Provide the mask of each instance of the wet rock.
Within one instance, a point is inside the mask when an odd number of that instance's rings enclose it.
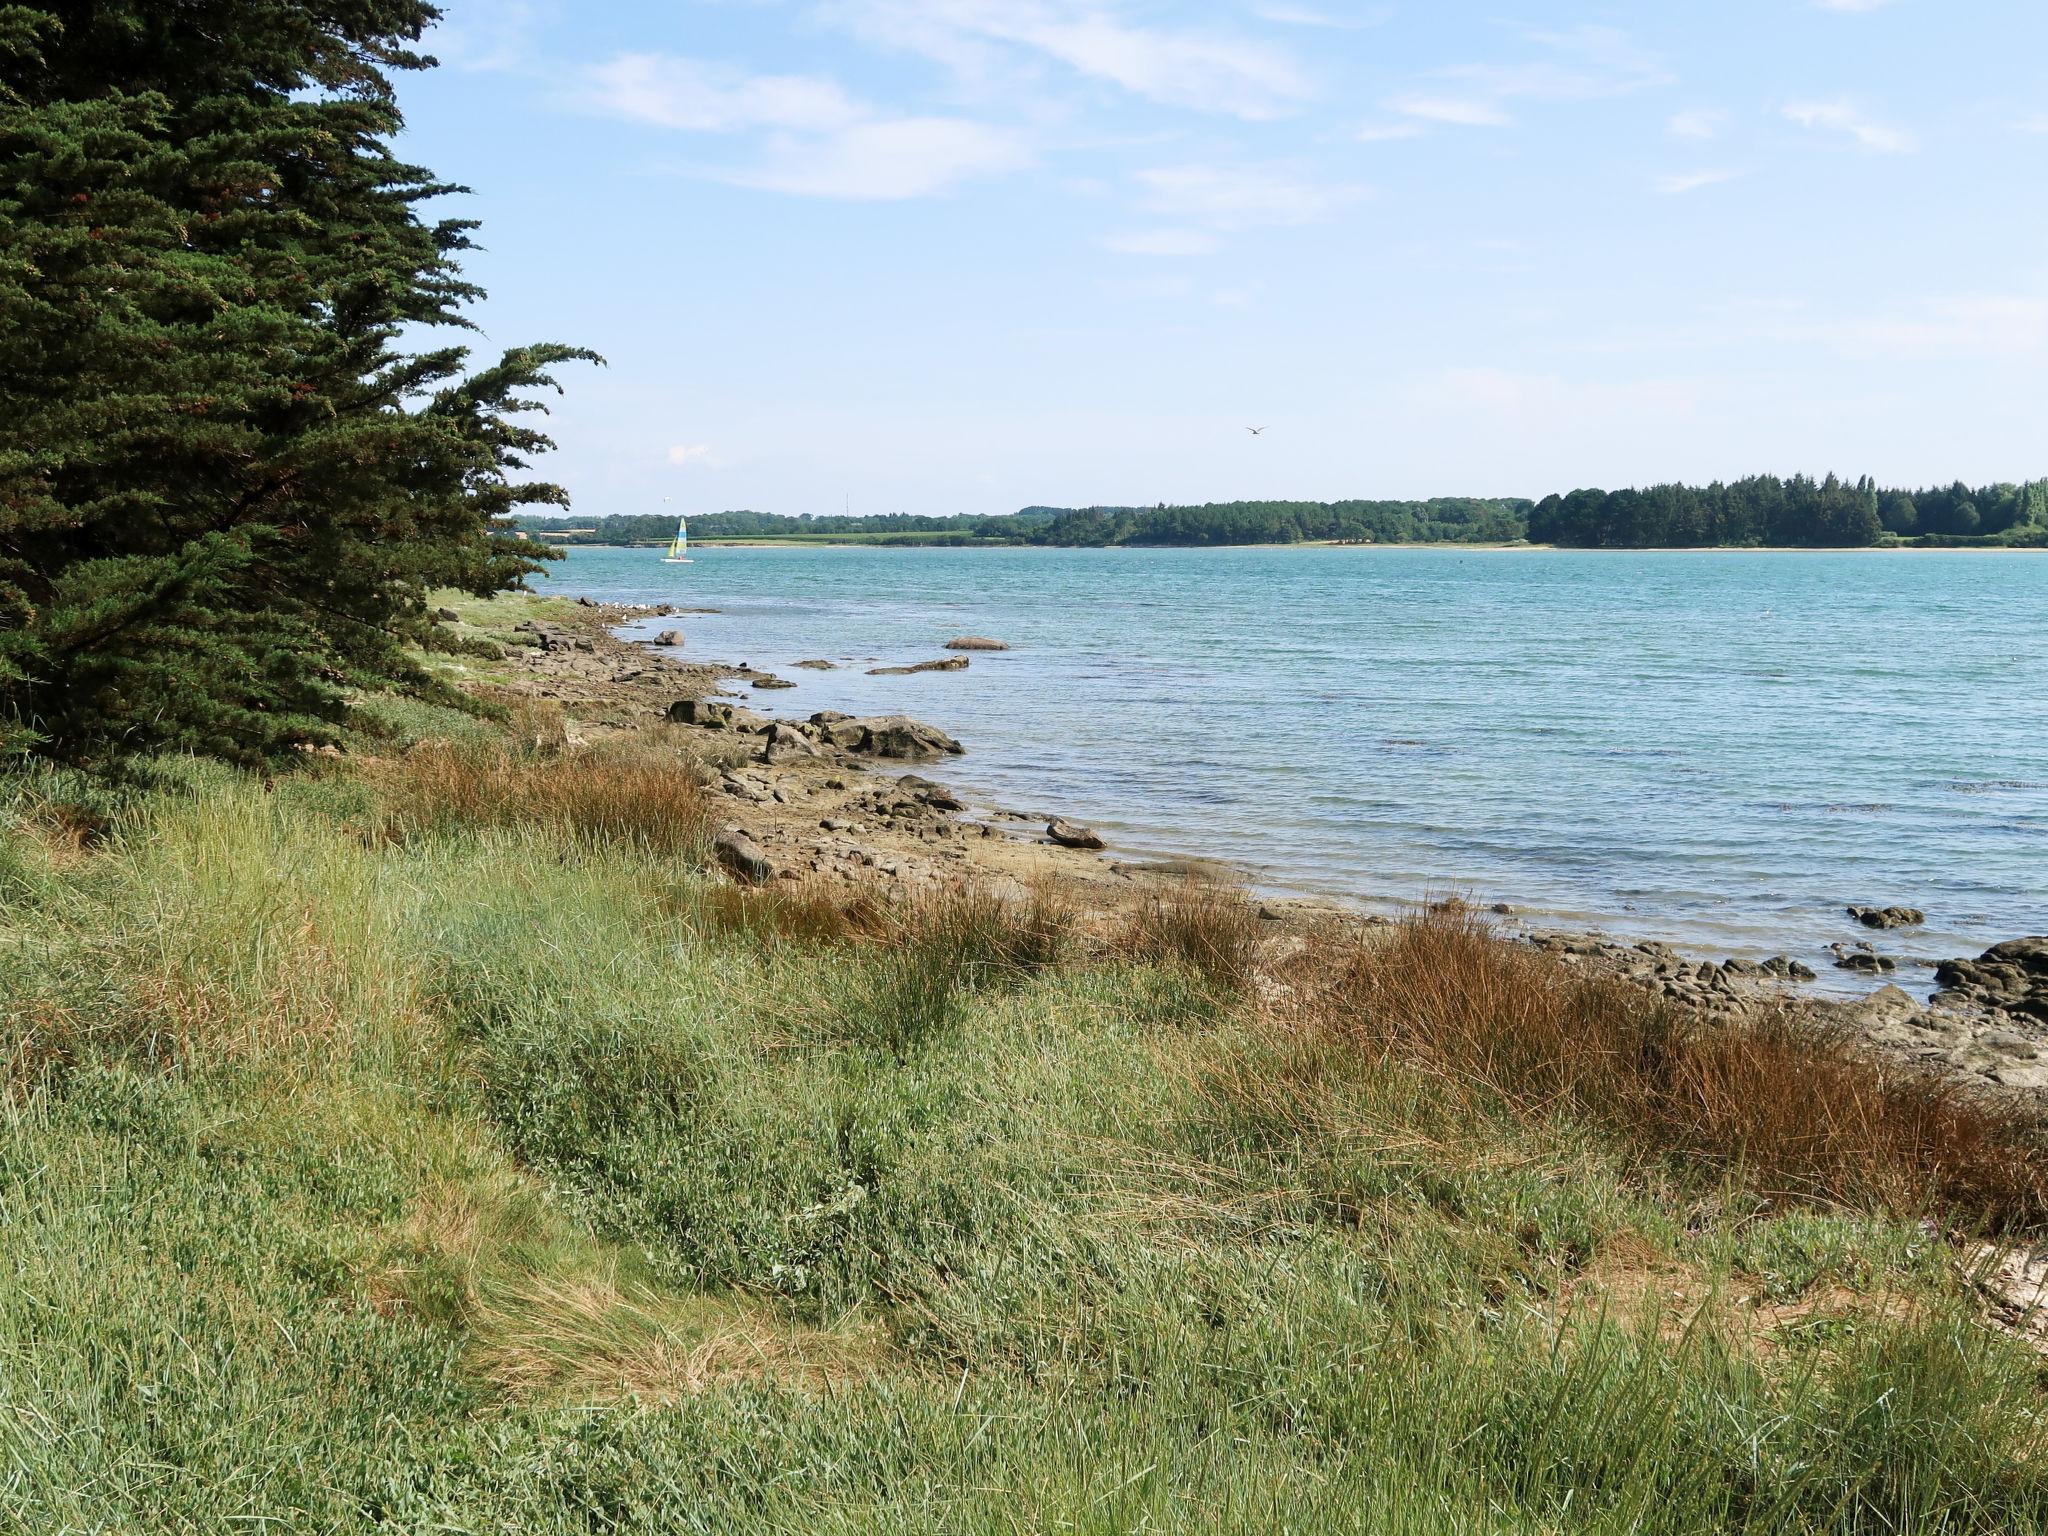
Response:
[[[943,648],[950,651],[998,652],[1007,651],[1010,647],[1006,642],[982,636],[962,636],[946,641]]]
[[[964,753],[964,746],[944,732],[902,714],[823,721],[813,717],[825,739],[852,752],[888,759],[919,761]]]
[[[683,699],[671,704],[667,712],[667,719],[672,723],[698,726],[715,729],[732,728],[736,713],[730,704],[707,699]]]
[[[718,835],[714,842],[714,852],[720,864],[738,879],[750,884],[761,884],[773,879],[776,873],[776,866],[759,844],[741,827],[728,827]]]
[[[1054,818],[1047,826],[1047,836],[1055,843],[1065,847],[1087,850],[1100,850],[1107,846],[1105,840],[1092,830],[1063,818]]]
[[[1852,905],[1845,909],[1848,914],[1870,929],[1885,930],[1924,925],[1926,915],[1921,910],[1903,906],[1873,907]]]
[[[1877,954],[1867,950],[1846,950],[1838,953],[1835,963],[1837,968],[1862,974],[1890,974],[1896,970],[1896,961],[1890,957]]]
[[[682,648],[685,642],[683,633],[679,630],[669,629],[661,632],[655,636],[651,643],[659,647]]]
[[[836,670],[836,664],[823,658],[801,660],[792,664],[795,668],[807,670],[820,671]]]
[[[793,688],[797,686],[791,681],[773,676],[762,676],[751,679],[751,686],[757,690],[780,690]]]
[[[2048,938],[2038,936],[2007,941],[1989,948],[1975,960],[1955,959],[1941,962],[1934,971],[1939,991],[1937,1001],[1945,1005],[1975,1008],[2015,1016],[2037,1024],[2048,1023]]]
[[[878,667],[869,669],[867,675],[873,676],[896,675],[907,675],[934,672],[953,672],[967,669],[971,663],[966,656],[956,656],[947,659],[927,661],[905,666]]]

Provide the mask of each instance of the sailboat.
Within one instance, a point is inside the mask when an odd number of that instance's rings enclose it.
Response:
[[[694,563],[688,554],[688,542],[686,518],[679,515],[676,533],[663,558],[664,563],[683,564]]]

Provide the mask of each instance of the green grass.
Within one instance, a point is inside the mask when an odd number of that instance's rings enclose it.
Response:
[[[593,835],[570,819],[437,813],[387,836],[389,784],[328,774],[270,784],[190,766],[124,792],[36,775],[0,795],[0,989],[8,1074],[0,1100],[0,1529],[28,1531],[1378,1532],[2048,1532],[2042,1358],[1982,1324],[1946,1243],[1885,1208],[1770,1200],[1735,1173],[1644,1155],[1605,1127],[1456,1089],[1420,1060],[1381,1052],[1305,1081],[1299,1055],[1206,944],[1092,945],[1063,938],[1060,917],[964,902],[835,926],[792,899],[770,911],[714,896],[687,846]],[[88,835],[49,808],[102,795]]]

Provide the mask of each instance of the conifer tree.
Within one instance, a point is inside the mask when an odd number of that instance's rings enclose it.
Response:
[[[480,296],[458,270],[473,224],[423,219],[420,208],[454,189],[390,152],[400,120],[390,75],[432,64],[413,49],[438,12],[419,0],[35,0],[0,6],[0,757],[31,750],[73,760],[176,749],[253,762],[331,736],[353,688],[437,691],[411,648],[447,648],[424,599],[437,586],[490,594],[539,568],[497,520],[521,504],[566,502],[559,487],[518,478],[549,441],[524,418],[557,364],[591,354],[560,345],[527,346],[475,370],[462,346],[408,347],[431,328],[463,327],[463,307]]]

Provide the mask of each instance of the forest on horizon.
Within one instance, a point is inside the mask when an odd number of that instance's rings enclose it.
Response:
[[[1669,484],[1614,490],[1582,489],[1541,499],[1438,497],[1431,500],[1243,501],[1187,506],[1028,507],[1010,515],[789,515],[739,509],[693,517],[691,532],[697,540],[854,537],[870,542],[928,545],[1010,544],[1055,547],[1186,547],[1313,543],[1544,543],[1576,548],[1804,547],[1865,548],[1896,544],[1962,547],[2048,547],[2048,479],[1971,488],[1963,482],[1922,489],[1881,488],[1868,476],[1849,483],[1832,474],[1824,478],[1760,476],[1700,486]],[[664,543],[674,530],[671,516],[647,513],[595,518],[523,517],[517,526],[564,544]]]

